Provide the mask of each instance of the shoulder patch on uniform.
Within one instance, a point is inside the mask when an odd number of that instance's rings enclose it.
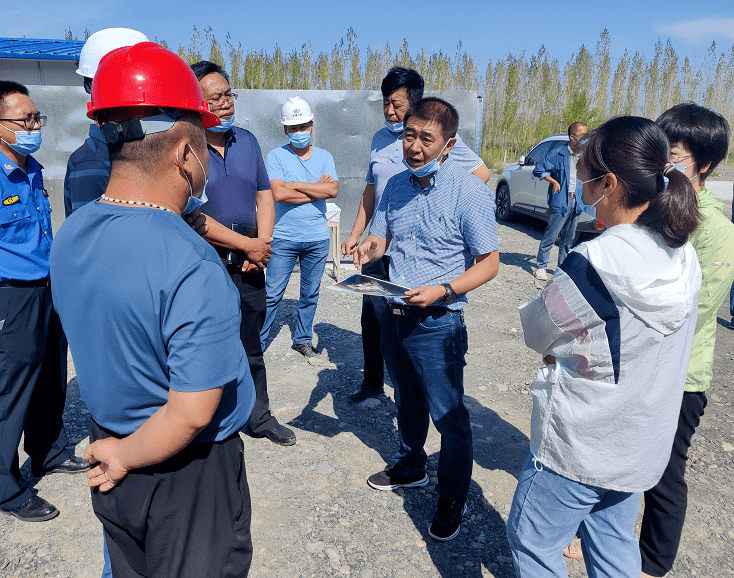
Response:
[[[15,204],[19,202],[19,196],[15,195],[4,198],[2,201],[3,206],[7,206]]]

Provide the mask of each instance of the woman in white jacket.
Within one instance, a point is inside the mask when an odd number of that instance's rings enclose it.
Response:
[[[579,530],[588,577],[641,577],[639,547],[633,530],[643,491],[655,485],[667,464],[677,424],[696,319],[696,306],[701,274],[694,249],[686,240],[698,223],[695,193],[686,177],[670,164],[668,138],[651,120],[635,117],[616,117],[589,134],[577,168],[583,203],[593,208],[608,230],[597,238],[574,249],[538,298],[519,308],[527,345],[541,354],[546,365],[531,386],[533,400],[530,451],[520,477],[506,529],[518,578],[568,576],[561,552]]]

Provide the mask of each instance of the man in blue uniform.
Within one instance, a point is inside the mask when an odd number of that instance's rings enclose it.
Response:
[[[58,510],[23,483],[20,476],[18,451],[21,435],[25,433],[24,448],[31,458],[33,475],[40,476],[50,472],[78,473],[89,469],[89,463],[75,457],[69,447],[62,420],[66,391],[66,341],[57,315],[53,307],[49,282],[49,256],[52,239],[50,205],[44,188],[40,164],[31,156],[41,145],[41,129],[47,118],[40,116],[25,86],[9,81],[0,81],[0,369],[0,504],[0,509],[24,521],[45,521],[58,515]]]
[[[239,291],[241,312],[240,337],[246,352],[256,391],[256,401],[248,427],[248,433],[254,437],[266,437],[276,444],[287,446],[295,444],[296,438],[293,431],[279,423],[270,411],[266,371],[260,339],[260,333],[266,314],[265,269],[272,251],[270,247],[275,219],[274,202],[260,147],[254,135],[245,129],[234,126],[236,93],[231,92],[228,74],[218,65],[205,60],[191,65],[213,113],[219,117],[222,124],[208,128],[206,132],[209,161],[208,202],[201,208],[206,217],[206,240],[215,246],[233,282]]]
[[[373,135],[365,187],[351,234],[341,246],[343,255],[353,254],[379,203],[388,180],[394,176],[405,171],[402,147],[404,117],[410,105],[423,97],[424,81],[420,74],[414,70],[401,67],[392,67],[381,83],[385,126]],[[351,393],[350,398],[355,403],[382,393],[384,380],[383,359],[380,349],[380,333],[379,320],[385,305],[385,299],[378,297],[364,296],[361,316],[362,342],[364,361],[363,383]],[[456,164],[486,183],[490,176],[489,170],[481,159],[457,136],[449,156]],[[362,270],[363,274],[380,279],[388,279],[388,257],[365,265]]]
[[[395,390],[399,442],[394,465],[368,478],[368,484],[379,491],[427,485],[425,444],[430,416],[441,437],[441,448],[438,466],[438,508],[429,529],[429,535],[439,541],[451,540],[458,534],[471,479],[473,456],[469,414],[463,400],[463,371],[467,346],[467,334],[462,310],[467,301],[466,294],[494,277],[499,267],[498,239],[494,217],[494,199],[486,186],[454,163],[449,154],[456,141],[459,113],[448,103],[438,98],[426,98],[411,105],[405,116],[403,151],[405,164],[409,170],[392,178],[385,188],[368,236],[355,252],[354,261],[357,267],[381,258],[387,252],[390,258],[390,281],[410,288],[402,299],[390,299],[380,320],[382,353]]]
[[[55,301],[74,357],[81,395],[91,414],[90,443],[84,454],[96,465],[88,473],[94,511],[104,527],[115,578],[246,577],[251,563],[250,500],[239,429],[245,427],[254,403],[254,388],[239,335],[239,296],[215,250],[180,218],[204,204],[208,162],[204,128],[218,125],[189,66],[176,55],[153,42],[120,49],[102,59],[92,88],[90,117],[99,122],[110,152],[111,176],[104,196],[74,212],[61,227],[50,256]]]

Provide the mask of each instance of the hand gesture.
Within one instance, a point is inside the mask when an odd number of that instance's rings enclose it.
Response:
[[[256,239],[250,239],[247,250],[244,251],[247,258],[248,265],[253,265],[259,269],[256,270],[262,270],[267,264],[272,253],[272,249],[270,245],[272,238],[262,239],[264,238],[258,238]],[[243,272],[250,272],[245,270],[245,264],[243,264]]]
[[[373,239],[366,239],[353,254],[353,260],[355,267],[359,270],[361,270],[362,265],[369,263],[377,248],[377,242]]]
[[[447,290],[441,285],[437,286],[423,286],[409,290],[405,292],[406,297],[402,299],[411,305],[415,305],[422,308],[428,307],[445,296]]]
[[[323,174],[317,182],[321,184],[325,183],[329,183],[333,181],[333,179],[331,175],[325,174],[324,175]]]
[[[88,483],[90,487],[99,487],[100,491],[106,492],[112,489],[121,481],[126,477],[129,471],[121,463],[118,456],[118,448],[121,440],[110,437],[95,442],[88,446],[83,454],[83,458],[95,464],[86,474],[89,481]]]

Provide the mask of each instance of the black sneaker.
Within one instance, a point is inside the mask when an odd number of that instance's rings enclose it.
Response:
[[[380,472],[369,477],[367,481],[370,486],[375,489],[384,491],[391,490],[403,487],[421,487],[426,486],[429,482],[429,478],[426,473],[410,476],[402,475],[396,466],[391,466]]]
[[[310,342],[309,343],[295,344],[292,345],[292,349],[293,349],[300,353],[307,358],[315,358],[319,357],[319,355],[314,348]]]
[[[451,540],[457,536],[459,532],[462,516],[466,513],[467,507],[465,502],[461,501],[438,498],[437,505],[437,510],[429,529],[429,535],[434,539],[442,542]]]

